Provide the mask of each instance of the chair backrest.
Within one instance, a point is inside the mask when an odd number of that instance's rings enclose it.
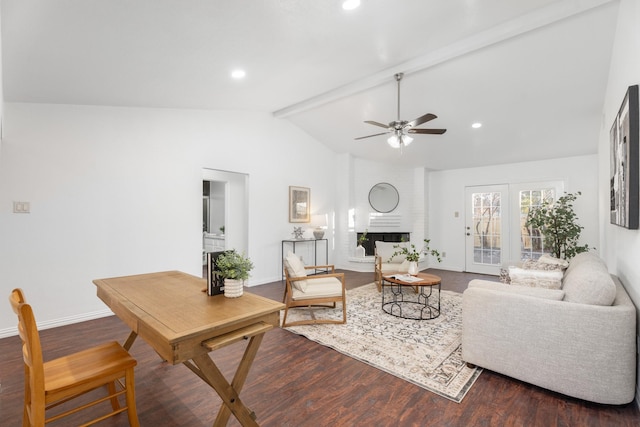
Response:
[[[40,339],[34,315],[31,306],[27,304],[22,289],[14,289],[9,298],[13,310],[18,317],[18,331],[22,341],[23,347],[23,356],[25,371],[25,397],[28,401],[26,403],[33,411],[34,407],[30,403],[36,399],[44,401],[44,374],[43,359]],[[37,418],[29,410],[29,415],[31,419]],[[43,412],[45,405],[41,405]],[[41,418],[44,419],[44,412]]]

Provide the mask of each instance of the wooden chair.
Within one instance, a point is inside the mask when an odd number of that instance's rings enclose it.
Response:
[[[26,303],[22,289],[14,289],[9,297],[13,310],[18,316],[18,329],[23,345],[23,353],[25,376],[25,386],[23,420],[23,427],[30,426],[39,427],[100,403],[110,400],[112,412],[94,419],[84,425],[90,425],[127,410],[129,424],[135,427],[139,426],[135,404],[134,367],[137,363],[121,345],[114,341],[49,361],[44,362],[39,334],[31,306]],[[79,396],[104,385],[108,386],[108,395],[46,418],[45,412],[53,407],[69,401]],[[121,407],[117,397],[126,394],[126,406]],[[121,383],[120,378],[125,378],[125,385]]]
[[[325,323],[330,324],[346,324],[346,293],[344,273],[335,273],[334,265],[310,266],[304,266],[294,254],[296,261],[288,255],[284,262],[285,290],[283,300],[285,307],[283,318],[282,327],[300,325]],[[339,301],[342,305],[342,319],[316,318],[311,307],[323,307],[336,308]],[[287,323],[287,317],[290,309],[308,307],[311,318]],[[306,275],[307,270],[325,270],[328,274]]]

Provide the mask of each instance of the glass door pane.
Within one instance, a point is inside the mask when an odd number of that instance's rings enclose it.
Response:
[[[545,203],[550,203],[554,201],[556,192],[554,188],[546,188],[544,189],[522,190],[519,193],[519,208],[520,216],[519,220],[520,228],[520,259],[525,260],[529,259],[536,260],[544,253],[549,252],[545,247],[543,237],[539,229],[526,226],[527,217],[531,208],[540,206]]]
[[[498,274],[501,266],[508,251],[508,239],[502,234],[509,229],[503,225],[508,223],[507,203],[508,197],[508,185],[497,185],[493,186],[471,187],[466,188],[467,207],[466,224],[466,249],[467,253],[465,271],[488,274]]]

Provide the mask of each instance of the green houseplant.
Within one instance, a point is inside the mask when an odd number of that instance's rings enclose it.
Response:
[[[440,253],[436,250],[430,248],[430,239],[424,239],[424,243],[423,247],[419,250],[417,250],[415,245],[410,243],[410,246],[393,245],[397,250],[393,253],[389,260],[390,262],[395,256],[405,255],[407,260],[410,262],[418,262],[421,254],[430,255],[434,256],[438,262],[441,262],[441,258]]]
[[[253,268],[253,264],[250,259],[232,249],[225,252],[218,256],[216,263],[217,270],[224,279],[224,296],[230,298],[234,298],[242,296],[243,292],[244,281],[248,279],[249,273]]]
[[[363,243],[369,240],[367,236],[368,230],[365,230],[360,236],[358,239],[357,244],[358,242],[358,246],[362,246]]]
[[[578,245],[578,241],[583,227],[577,223],[578,218],[573,209],[573,203],[581,193],[579,191],[575,194],[567,193],[554,202],[544,202],[541,206],[532,208],[529,212],[525,226],[536,228],[543,234],[545,248],[549,250],[556,258],[570,259],[579,253],[588,251],[590,249],[588,245]]]
[[[224,252],[218,257],[216,262],[217,270],[224,279],[235,279],[243,281],[248,279],[250,271],[253,269],[253,262],[243,254],[238,253],[235,249],[231,249]]]

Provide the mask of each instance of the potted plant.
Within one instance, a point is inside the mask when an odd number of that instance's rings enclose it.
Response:
[[[356,257],[364,258],[366,255],[366,251],[364,247],[362,245],[363,243],[369,240],[367,236],[368,230],[365,230],[358,238],[356,251],[355,253]]]
[[[541,206],[532,208],[529,212],[525,226],[536,228],[543,234],[545,249],[547,249],[557,258],[570,259],[579,253],[591,250],[587,244],[579,246],[578,243],[581,231],[584,227],[580,226],[577,222],[578,218],[573,209],[573,203],[582,192],[573,193],[567,193],[554,202],[544,202]]]
[[[225,286],[224,293],[226,297],[238,297],[242,295],[244,282],[249,278],[249,273],[253,268],[253,264],[250,259],[243,254],[238,253],[234,248],[226,251],[219,256],[216,261],[216,267],[219,275],[225,279],[224,284]]]
[[[439,252],[435,249],[431,249],[429,245],[431,241],[428,239],[424,239],[424,246],[418,251],[413,243],[408,246],[400,245],[393,245],[397,250],[392,255],[389,260],[390,261],[397,256],[405,255],[407,261],[409,261],[409,274],[414,275],[418,274],[418,262],[422,254],[434,256],[438,262],[441,262],[441,257]]]

